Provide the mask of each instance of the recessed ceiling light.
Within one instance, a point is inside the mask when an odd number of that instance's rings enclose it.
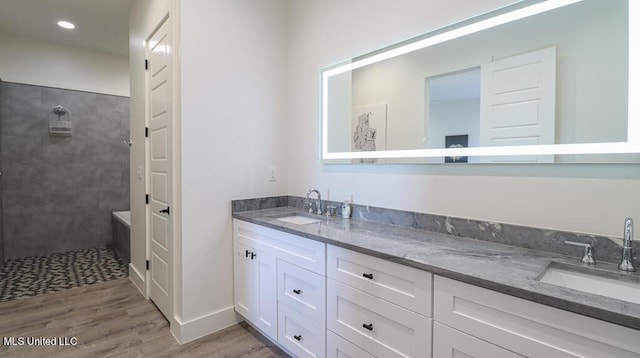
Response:
[[[74,29],[75,27],[76,26],[72,23],[67,21],[59,21],[57,22],[58,26],[59,26],[66,29]]]

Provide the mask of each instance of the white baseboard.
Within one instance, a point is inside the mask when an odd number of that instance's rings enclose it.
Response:
[[[132,282],[138,289],[145,298],[148,298],[146,293],[147,291],[145,281],[145,275],[141,274],[130,262],[129,267],[129,278]]]
[[[234,305],[215,312],[184,322],[174,317],[171,323],[170,328],[172,334],[180,344],[184,344],[241,322],[241,318],[237,316],[234,310]]]

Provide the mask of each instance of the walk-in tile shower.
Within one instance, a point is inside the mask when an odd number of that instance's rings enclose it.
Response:
[[[10,259],[105,246],[111,244],[111,212],[129,210],[129,147],[125,142],[129,137],[129,98],[117,96],[14,83],[0,82],[0,223],[0,261]]]

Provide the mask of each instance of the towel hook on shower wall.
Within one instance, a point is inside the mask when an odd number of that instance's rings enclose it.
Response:
[[[50,136],[72,136],[72,124],[71,117],[69,109],[61,105],[57,105],[52,107],[49,112],[49,132]]]

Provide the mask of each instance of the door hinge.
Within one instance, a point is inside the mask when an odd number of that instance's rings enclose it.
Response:
[[[148,138],[149,136],[149,128],[147,127],[145,127],[145,138]]]
[[[148,59],[145,59],[145,70],[148,70]]]
[[[150,261],[148,260],[146,260],[146,270],[149,270],[150,268]]]
[[[145,194],[145,204],[149,204],[149,194]]]

